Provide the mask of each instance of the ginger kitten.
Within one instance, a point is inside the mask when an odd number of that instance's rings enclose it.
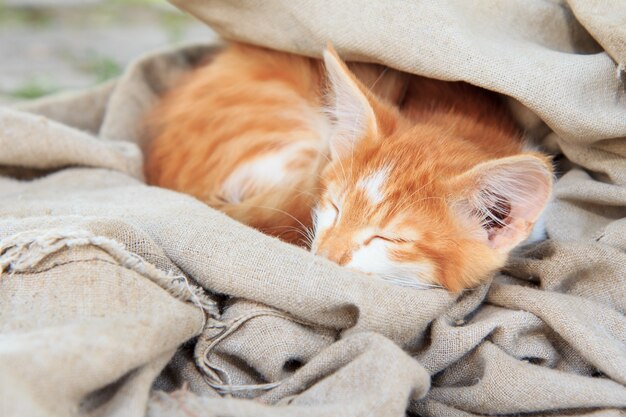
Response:
[[[553,170],[545,155],[523,151],[522,137],[505,109],[493,95],[463,83],[446,83],[391,71],[384,73],[376,65],[345,65],[331,48],[324,53],[324,65],[313,59],[235,43],[220,54],[208,65],[200,68],[164,98],[148,118],[158,131],[146,155],[146,172],[149,183],[189,193],[242,222],[296,244],[303,233],[311,238],[311,250],[344,266],[417,286],[442,285],[453,292],[479,283],[504,264],[510,251],[527,237],[550,197]],[[315,206],[311,231],[311,208]]]
[[[335,112],[336,124],[331,138],[332,160],[322,172],[322,197],[315,211],[313,251],[347,267],[405,282],[413,280],[425,286],[441,285],[454,292],[478,284],[497,269],[503,266],[510,251],[527,238],[549,199],[552,186],[552,166],[547,157],[538,153],[524,152],[522,138],[509,115],[495,97],[484,91],[463,83],[444,82],[415,77],[411,79],[405,102],[401,109],[379,100],[353,76],[331,48],[324,53],[324,60],[335,99],[331,111]]]

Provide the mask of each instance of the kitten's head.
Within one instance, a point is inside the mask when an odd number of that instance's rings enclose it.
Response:
[[[332,103],[330,110],[335,126],[330,143],[331,161],[322,174],[322,192],[320,201],[314,212],[314,236],[312,251],[345,266],[368,273],[382,275],[392,280],[413,282],[417,285],[441,285],[454,291],[477,284],[505,262],[510,250],[527,238],[550,196],[552,181],[551,164],[544,156],[529,153],[499,158],[487,158],[466,141],[454,136],[448,128],[425,124],[417,125],[408,121],[393,107],[375,98],[349,71],[330,47],[324,55],[330,86]]]

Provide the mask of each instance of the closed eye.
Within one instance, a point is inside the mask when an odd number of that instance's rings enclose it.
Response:
[[[333,225],[337,224],[340,215],[340,211],[337,205],[332,201],[330,201],[331,210],[334,212],[333,223]]]
[[[393,236],[376,235],[372,236],[364,242],[364,246],[369,244],[373,241],[377,239],[387,242],[398,244],[404,243],[408,243],[413,242],[410,240]]]
[[[330,204],[324,204],[319,208],[315,208],[314,223],[315,221],[314,227],[317,232],[332,227],[337,223],[339,215],[339,211],[337,206],[334,203],[330,202]]]

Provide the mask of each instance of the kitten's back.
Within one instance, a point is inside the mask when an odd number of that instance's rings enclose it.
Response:
[[[414,123],[421,125],[444,126],[475,145],[491,153],[496,152],[493,156],[503,156],[521,151],[521,131],[501,97],[494,93],[463,82],[447,82],[414,75],[409,81],[406,95],[401,106],[402,113]]]

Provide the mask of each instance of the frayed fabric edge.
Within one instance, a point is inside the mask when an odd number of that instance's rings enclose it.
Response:
[[[261,308],[237,317],[226,322],[218,320],[209,319],[204,331],[199,337],[194,350],[194,356],[196,364],[203,373],[205,382],[222,395],[231,395],[238,392],[261,391],[269,391],[283,384],[284,380],[265,383],[240,385],[231,383],[228,379],[228,377],[222,370],[211,364],[210,357],[218,345],[225,339],[234,333],[247,322],[253,319],[264,316],[278,317],[305,326],[313,328],[320,328],[317,325],[294,317],[281,311]]]
[[[25,272],[35,267],[46,257],[64,249],[82,246],[94,246],[104,251],[122,266],[139,274],[151,280],[177,299],[194,304],[211,317],[216,318],[220,315],[217,304],[207,296],[201,288],[190,283],[185,276],[163,271],[146,261],[138,255],[127,250],[125,246],[116,240],[102,236],[97,236],[87,230],[63,229],[34,230],[18,233],[0,240],[0,273],[7,272],[11,273]]]

